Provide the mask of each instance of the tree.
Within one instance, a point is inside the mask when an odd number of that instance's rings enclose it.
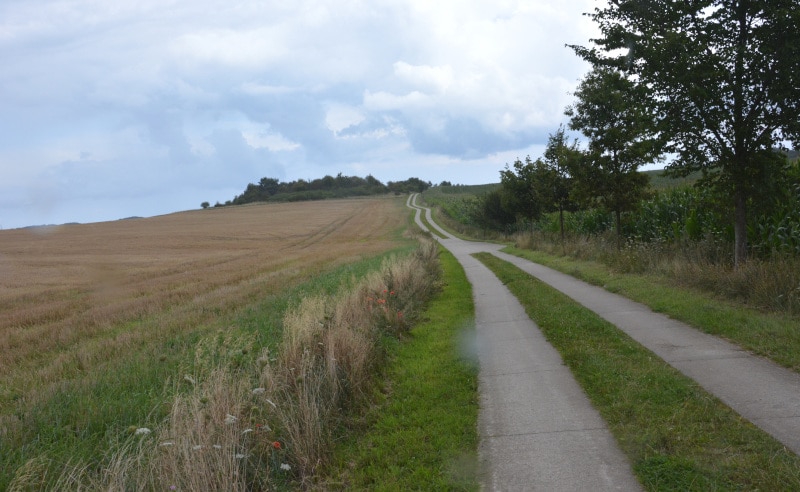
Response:
[[[565,240],[564,212],[576,209],[573,197],[574,180],[572,176],[573,170],[582,162],[583,154],[578,147],[577,139],[570,144],[564,130],[563,125],[559,127],[555,134],[550,134],[544,156],[544,162],[545,167],[540,177],[546,181],[541,185],[545,207],[557,210],[559,214],[559,220],[562,246]]]
[[[614,212],[617,237],[621,237],[621,214],[634,208],[644,196],[648,183],[647,176],[637,171],[640,166],[658,160],[663,145],[655,136],[654,121],[646,104],[645,88],[628,80],[619,70],[605,67],[597,67],[582,80],[575,94],[577,102],[565,111],[571,118],[569,125],[571,129],[581,131],[589,140],[585,159],[572,168],[576,179],[576,194],[585,198],[595,199],[608,210]]]
[[[503,207],[507,210],[513,211],[518,219],[537,220],[543,212],[545,207],[542,195],[542,187],[543,177],[546,173],[544,164],[539,158],[535,163],[528,155],[524,163],[518,159],[514,162],[512,170],[507,164],[504,170],[500,172],[501,176]]]
[[[800,3],[796,0],[698,0],[677,2],[668,0],[612,0],[606,8],[596,10],[591,16],[600,28],[601,37],[593,40],[595,48],[572,46],[577,54],[597,67],[624,69],[633,83],[648,90],[657,120],[657,129],[670,143],[669,150],[679,156],[668,168],[674,175],[685,175],[698,170],[711,177],[705,183],[723,190],[731,197],[735,236],[734,257],[736,266],[747,258],[747,206],[765,179],[773,173],[764,170],[775,162],[769,157],[776,145],[789,139],[797,147],[800,139]]]
[[[507,232],[509,226],[512,226],[516,221],[516,217],[513,210],[509,210],[506,206],[506,201],[504,196],[505,192],[503,188],[497,188],[475,198],[470,204],[468,215],[470,220],[479,227],[497,230]]]
[[[210,203],[207,201],[205,201],[201,203],[201,207],[204,209],[206,209],[210,207]]]

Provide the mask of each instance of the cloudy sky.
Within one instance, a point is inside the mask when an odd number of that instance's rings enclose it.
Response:
[[[549,133],[566,121],[562,110],[573,101],[570,94],[588,68],[564,44],[586,44],[595,30],[583,14],[601,3],[591,0],[121,0],[2,0],[0,7],[0,211],[0,227],[111,220],[198,208],[202,201],[225,202],[265,175],[286,181],[334,175],[372,175],[384,182],[415,177],[436,183],[445,180],[465,184],[498,182],[500,169],[518,157],[540,156]]]

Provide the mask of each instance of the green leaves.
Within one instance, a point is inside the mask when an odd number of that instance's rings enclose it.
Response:
[[[614,1],[590,15],[602,31],[593,48],[573,47],[577,55],[592,63],[597,75],[622,70],[633,92],[644,96],[645,106],[654,118],[656,132],[678,157],[671,167],[683,173],[699,170],[720,169],[719,183],[726,185],[731,207],[736,207],[737,261],[746,243],[746,202],[753,197],[753,176],[759,176],[766,161],[761,156],[785,140],[800,143],[800,33],[800,4],[794,0],[711,0],[676,2],[661,0]],[[598,94],[593,74],[584,81],[579,96],[584,106],[574,112],[579,115],[592,108],[608,107],[612,84]],[[580,118],[573,123],[578,127],[601,128]]]
[[[617,216],[617,233],[620,233],[619,214],[634,208],[643,197],[648,183],[647,178],[637,171],[640,166],[657,160],[663,148],[663,142],[655,136],[655,121],[650,112],[644,88],[627,79],[619,70],[606,67],[597,67],[583,79],[576,92],[577,102],[566,110],[566,114],[571,117],[570,128],[581,132],[589,138],[589,150],[585,159],[578,162],[574,172],[578,184],[577,191],[585,201],[595,198],[607,209],[615,212]]]

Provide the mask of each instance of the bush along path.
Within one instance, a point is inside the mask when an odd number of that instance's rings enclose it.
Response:
[[[564,344],[556,344],[584,388],[612,425],[640,480],[649,489],[701,489],[707,486],[724,489],[796,489],[800,484],[800,460],[795,453],[800,452],[800,375],[750,354],[731,344],[693,329],[621,297],[529,261],[499,252],[501,246],[482,243],[463,245],[457,239],[447,239],[442,244],[476,253],[490,253],[495,259],[483,254],[482,259],[499,272],[510,263],[522,270],[529,279],[535,277],[576,301],[588,313],[594,310],[626,343],[614,342],[602,349],[598,342],[578,355]],[[613,351],[624,361],[633,356],[647,361],[660,360],[698,383],[691,390],[677,393],[693,396],[675,404],[682,412],[664,412],[664,405],[652,406],[654,400],[667,402],[673,399],[667,386],[650,382],[650,392],[639,390],[641,401],[610,411],[597,402],[609,398],[616,381],[626,381],[625,377],[613,379],[625,370],[619,365],[607,366],[590,377],[580,373]],[[561,314],[549,320],[548,337],[557,340],[585,338],[574,318]],[[747,421],[728,418],[728,407],[710,405],[705,413],[712,425],[703,427],[705,421],[687,421],[686,407],[696,400],[715,400],[713,394]],[[709,468],[704,466],[715,454],[745,456],[750,468],[739,464]],[[547,311],[542,307],[532,308],[539,303],[564,303],[554,297],[549,300],[542,294],[535,299],[527,299],[528,313]],[[637,421],[661,420],[658,426],[628,429],[627,438],[618,434],[620,428]],[[676,387],[685,387],[678,376],[665,376]],[[588,383],[592,378],[607,380],[606,386]],[[630,374],[637,377],[648,370],[634,368]],[[529,286],[516,292],[521,295],[536,288]],[[608,330],[597,324],[593,332]],[[681,443],[681,435],[693,437]],[[429,224],[436,226],[426,210]],[[503,282],[511,282],[513,277],[503,277]],[[562,331],[558,335],[551,326],[556,326]],[[624,347],[638,347],[633,353]],[[637,441],[641,446],[632,446],[631,441]],[[662,369],[653,370],[666,375]]]
[[[461,263],[473,288],[475,306],[476,334],[472,344],[480,365],[479,380],[480,410],[478,422],[479,436],[479,473],[482,484],[486,490],[637,490],[641,489],[628,463],[599,414],[592,406],[559,356],[526,314],[520,303],[487,268],[471,255],[488,247],[497,249],[501,246],[457,240],[449,236],[440,241]],[[417,223],[424,228],[418,208]],[[428,224],[435,225],[426,209]],[[415,208],[412,196],[407,204]]]

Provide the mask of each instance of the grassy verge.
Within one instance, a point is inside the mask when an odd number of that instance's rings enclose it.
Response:
[[[13,417],[0,418],[0,491],[8,488],[14,478],[33,489],[49,489],[67,463],[86,463],[97,467],[129,437],[129,428],[155,428],[170,413],[173,396],[191,391],[192,385],[183,376],[190,375],[195,379],[209,367],[226,366],[234,370],[254,366],[263,347],[276,347],[282,337],[283,318],[286,310],[307,296],[332,294],[379,268],[386,259],[395,254],[411,252],[414,246],[410,246],[375,257],[329,269],[300,272],[290,278],[285,278],[279,289],[265,288],[270,294],[248,305],[224,314],[208,325],[195,327],[191,332],[163,338],[154,342],[131,345],[125,357],[110,360],[94,370],[65,381],[35,401],[18,401]],[[130,330],[154,330],[158,320],[143,319],[131,325]],[[204,367],[198,367],[198,358]],[[197,357],[202,349],[203,357]]]
[[[661,312],[710,334],[723,337],[757,354],[768,358],[779,364],[796,371],[800,371],[800,319],[777,313],[767,313],[718,299],[705,292],[672,285],[666,280],[654,275],[617,273],[600,263],[555,256],[536,251],[524,250],[508,247],[504,251],[542,264],[647,305],[657,312]]]
[[[650,490],[800,490],[800,458],[742,418],[704,390],[600,317],[515,267],[489,254],[475,255],[496,274],[520,300],[528,313],[559,352],[594,405],[606,421],[621,447],[628,457],[639,480]]]
[[[477,490],[476,478],[473,474],[477,467],[477,368],[458,353],[459,342],[465,331],[473,329],[473,311],[471,288],[460,266],[451,254],[441,251],[444,280],[444,288],[431,303],[425,313],[425,321],[412,330],[410,339],[401,345],[390,366],[378,403],[367,416],[368,429],[337,446],[335,464],[326,487],[352,490]]]
[[[446,235],[441,232],[428,221],[426,212],[423,210],[420,214],[420,218],[423,223],[428,229],[430,233],[435,235],[442,239],[449,239]]]
[[[429,190],[419,196],[417,203],[431,209],[431,213],[435,218],[436,223],[444,230],[455,237],[464,240],[475,240],[475,238],[485,238],[485,234],[458,221],[446,212],[442,203],[431,196]]]
[[[427,218],[425,210],[421,209],[419,213],[420,220],[430,234],[434,235],[442,239],[447,239],[447,237],[437,229],[431,225]],[[411,217],[409,224],[413,227],[418,227],[415,221],[415,217],[418,209],[411,209],[410,217]]]

